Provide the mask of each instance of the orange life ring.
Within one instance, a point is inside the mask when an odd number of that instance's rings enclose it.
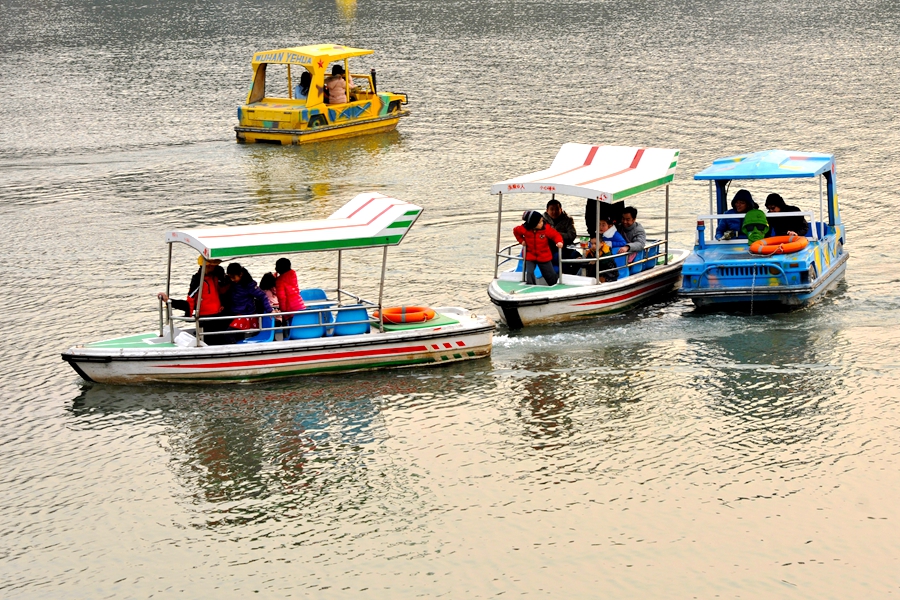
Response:
[[[759,240],[750,245],[749,249],[751,253],[764,255],[789,254],[806,248],[808,244],[808,239],[804,236],[777,236]]]
[[[392,307],[383,309],[383,320],[392,323],[402,323],[423,322],[433,319],[436,315],[435,311],[427,307],[409,306],[404,306],[400,307]],[[379,314],[377,310],[373,314],[374,318],[379,318]]]

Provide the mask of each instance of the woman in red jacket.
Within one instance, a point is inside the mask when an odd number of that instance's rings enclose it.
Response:
[[[286,258],[281,258],[276,261],[275,270],[278,275],[275,281],[275,291],[281,312],[289,312],[305,310],[305,305],[300,295],[296,273],[292,270],[290,260]],[[287,316],[285,322],[289,322],[291,316]]]
[[[554,242],[557,248],[563,248],[563,239],[555,229],[545,224],[540,211],[526,211],[523,215],[523,224],[515,227],[513,232],[518,242],[525,247],[525,267],[526,283],[535,284],[534,270],[536,265],[540,267],[541,273],[547,284],[551,286],[557,284],[558,276],[552,265],[552,254],[549,244]]]

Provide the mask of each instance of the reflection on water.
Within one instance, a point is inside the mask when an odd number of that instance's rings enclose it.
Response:
[[[422,2],[271,1],[234,10],[220,3],[62,2],[5,3],[0,11],[0,104],[5,118],[0,155],[0,204],[7,341],[0,350],[0,471],[3,475],[3,597],[163,596],[288,597],[484,597],[504,594],[627,598],[684,596],[826,597],[887,596],[898,589],[891,558],[896,554],[900,380],[896,347],[900,283],[891,245],[874,243],[900,227],[892,202],[898,186],[896,109],[899,20],[896,6],[873,11],[852,3],[632,4],[574,1]],[[776,147],[836,153],[850,260],[845,282],[809,309],[766,315],[698,311],[675,297],[620,315],[496,335],[492,358],[435,369],[416,369],[224,388],[84,387],[57,355],[70,343],[156,327],[156,291],[166,281],[164,230],[326,217],[362,190],[379,191],[424,206],[425,214],[402,245],[389,251],[387,304],[461,305],[494,314],[486,294],[497,227],[489,184],[541,166],[566,141],[682,148],[669,206],[673,246],[692,243],[697,215],[708,206],[707,187],[690,178],[717,157]],[[235,107],[247,93],[250,55],[256,50],[330,41],[375,49],[356,68],[377,68],[380,87],[409,92],[412,112],[394,131],[300,147],[235,144]],[[354,289],[370,297],[381,253],[345,252],[343,267]],[[297,270],[305,283],[332,286],[334,265],[315,255]],[[180,291],[196,268],[194,253],[176,253],[173,280]],[[638,220],[661,232],[662,202],[648,196]],[[246,263],[255,275],[272,268],[269,260]]]

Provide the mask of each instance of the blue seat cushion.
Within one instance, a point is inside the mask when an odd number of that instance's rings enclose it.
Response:
[[[322,313],[312,312],[307,313],[302,311],[290,318],[290,325],[294,327],[289,330],[289,340],[305,339],[318,338],[325,335],[325,328],[322,324]],[[310,325],[307,327],[295,327],[298,325]]]
[[[360,305],[348,305],[337,311],[333,331],[333,335],[337,336],[346,335],[356,335],[368,333],[370,329],[369,316],[367,310]],[[361,321],[354,323],[351,321]]]
[[[275,330],[274,329],[275,321],[274,317],[266,316],[261,318],[261,331],[251,337],[238,342],[242,344],[263,343],[274,341]]]

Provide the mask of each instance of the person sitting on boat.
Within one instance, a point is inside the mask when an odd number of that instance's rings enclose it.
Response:
[[[772,216],[770,213],[769,222],[773,236],[805,236],[809,230],[809,224],[802,215],[792,216]],[[800,212],[800,209],[794,206],[787,205],[782,197],[776,193],[772,193],[767,196],[765,203],[768,213],[791,212]]]
[[[592,244],[596,244],[596,232],[597,206],[599,203],[600,209],[600,217],[611,217],[614,223],[618,223],[621,219],[622,214],[624,210],[624,202],[620,201],[612,204],[597,201],[589,198],[586,203],[585,212],[585,221],[588,234],[591,239]]]
[[[275,268],[277,275],[275,282],[275,292],[278,299],[279,307],[282,312],[293,312],[307,309],[300,293],[296,273],[291,267],[291,261],[286,258],[280,258],[276,261]],[[284,317],[285,324],[289,324],[292,314]]]
[[[715,240],[725,240],[744,237],[741,232],[742,224],[742,219],[719,219],[715,234]],[[725,214],[745,214],[748,210],[757,209],[759,208],[758,204],[753,200],[750,192],[745,189],[741,189],[736,192],[731,202],[732,209],[726,210]]]
[[[534,272],[536,264],[540,269],[543,277],[548,286],[552,286],[557,283],[558,277],[553,267],[552,256],[549,245],[551,239],[557,248],[563,248],[563,239],[557,231],[544,223],[544,219],[539,211],[526,211],[523,215],[523,224],[515,227],[513,233],[518,242],[525,247],[525,269],[526,284],[536,284]]]
[[[609,216],[605,216],[600,218],[599,225],[599,236],[598,256],[603,257],[618,254],[620,249],[627,246],[626,240],[616,229],[613,219]],[[618,280],[618,271],[617,266],[611,258],[607,258],[600,260],[598,264],[600,273],[599,279],[601,283]],[[596,269],[592,265],[588,270],[588,276],[593,277],[596,273]]]
[[[264,274],[259,283],[259,287],[265,294],[274,312],[280,312],[280,304],[279,304],[275,288],[276,282],[276,278],[274,274],[270,272]],[[275,317],[276,325],[281,325],[281,317]]]
[[[332,71],[332,75],[325,79],[326,104],[340,104],[347,103],[347,82],[344,76],[344,68],[339,64],[334,64]]]
[[[311,75],[308,71],[304,70],[300,77],[299,83],[294,86],[294,99],[301,100],[307,99],[312,79]]]
[[[646,244],[646,233],[642,225],[636,222],[636,217],[638,213],[637,208],[630,206],[623,209],[621,221],[617,228],[618,233],[625,239],[626,245],[617,249],[618,254],[628,253],[627,263],[631,263],[634,260],[637,253],[643,250]]]
[[[209,259],[206,263],[206,271],[203,281],[203,288],[200,297],[199,318],[221,316],[225,314],[223,299],[228,287],[225,277],[225,271],[220,265],[221,261],[217,259]],[[197,295],[200,290],[200,279],[205,258],[201,254],[197,261],[200,266],[197,271],[192,277],[187,300],[171,299],[172,308],[178,310],[184,310],[186,318],[190,316],[195,312]],[[202,330],[209,333],[228,330],[228,320],[214,320],[202,322]],[[206,339],[206,343],[212,345],[232,342],[227,336],[214,335]],[[169,302],[169,296],[164,292],[160,292],[156,295],[165,302]]]
[[[751,244],[766,237],[766,233],[769,231],[769,227],[766,215],[762,210],[756,209],[750,209],[746,214],[743,220],[741,231],[748,241]]]
[[[583,258],[578,251],[568,247],[573,244],[577,236],[574,221],[562,208],[559,201],[554,198],[547,203],[546,211],[543,215],[544,222],[555,230],[561,235],[564,245],[562,252],[565,259],[569,260]],[[578,263],[568,263],[563,265],[563,274],[577,274],[581,267]],[[555,264],[559,263],[558,249],[551,242],[549,246],[553,256],[551,261]]]
[[[231,285],[225,296],[225,306],[228,314],[236,316],[274,312],[266,295],[257,285],[248,271],[238,263],[234,262],[229,264],[226,273]],[[230,326],[237,329],[253,329],[258,327],[259,323],[257,319],[253,319],[253,323],[248,322],[251,320],[234,319]]]

